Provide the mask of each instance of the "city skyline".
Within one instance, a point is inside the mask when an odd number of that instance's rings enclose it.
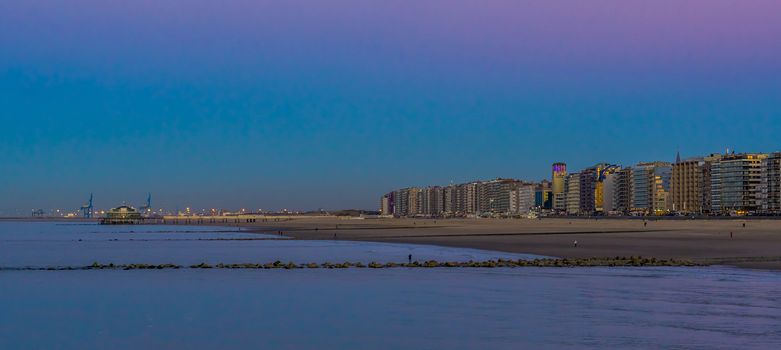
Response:
[[[582,216],[683,216],[738,216],[753,215],[776,216],[781,215],[781,152],[761,153],[726,152],[683,158],[677,153],[674,162],[660,161],[641,161],[628,166],[612,163],[601,163],[567,173],[567,163],[557,162],[552,164],[549,178],[541,181],[513,178],[501,178],[419,187],[414,186],[395,189],[382,195],[379,203],[380,213],[383,217],[425,217],[429,218],[480,217],[533,217],[553,215]]]
[[[540,179],[500,176],[470,179],[460,183],[452,182],[445,184],[414,184],[400,187],[401,190],[424,191],[428,189],[445,189],[449,187],[471,184],[483,184],[499,182],[511,182],[518,185],[536,187],[536,198],[528,199],[539,207],[541,201],[549,201],[547,209],[557,210],[577,215],[581,204],[579,202],[571,203],[566,202],[566,194],[568,187],[568,176],[577,175],[595,170],[598,178],[601,171],[609,171],[605,174],[620,176],[623,171],[648,167],[654,168],[660,165],[669,168],[666,178],[665,191],[670,198],[664,198],[662,212],[687,212],[685,204],[682,208],[676,208],[674,202],[691,202],[693,198],[676,198],[683,194],[672,191],[676,181],[673,169],[679,164],[683,169],[692,166],[696,169],[703,160],[711,160],[734,156],[757,155],[775,160],[781,159],[781,152],[746,152],[738,153],[734,150],[727,149],[722,153],[712,153],[704,155],[682,157],[678,152],[672,161],[661,160],[645,161],[635,161],[629,164],[610,162],[599,162],[583,168],[568,168],[568,162],[555,162],[550,165],[548,176]],[[383,213],[387,207],[386,195],[398,191],[394,190],[383,196],[380,207],[302,208],[291,207],[287,208],[246,206],[239,207],[235,206],[205,206],[201,207],[188,205],[171,207],[151,205],[152,193],[147,193],[144,202],[123,201],[119,203],[110,203],[104,202],[94,208],[99,213],[120,205],[126,205],[153,210],[157,215],[170,215],[179,213],[186,215],[222,215],[222,213],[276,213],[287,212],[294,213],[349,210],[376,211],[387,216],[391,213]],[[81,211],[73,206],[62,207],[32,208],[32,215],[61,216],[82,216]],[[530,206],[518,205],[524,201],[513,192],[517,197],[508,201],[505,206],[517,206],[511,211],[517,215]],[[616,204],[617,208],[624,207],[618,211],[626,213],[631,209],[628,202]],[[597,207],[602,207],[602,194],[595,194],[597,201]],[[541,183],[550,196],[539,194]],[[606,199],[613,195],[609,193],[604,201],[612,202],[605,207],[613,206],[612,199]],[[14,215],[25,216],[31,212],[20,211]],[[87,203],[92,204],[94,194],[90,193]],[[650,202],[643,207],[655,208]],[[569,211],[571,205],[575,205],[574,213]],[[535,190],[530,190],[529,194],[534,198]],[[557,199],[559,194],[563,194],[563,198]],[[473,210],[480,214],[476,206]],[[781,172],[781,168],[778,169],[776,175]],[[689,168],[688,172],[697,171]],[[443,191],[439,196],[445,196]],[[680,188],[678,192],[684,192]]]
[[[641,160],[672,160],[678,150],[685,157],[733,149],[742,152],[779,150],[781,82],[776,78],[781,72],[781,24],[775,18],[781,7],[777,1],[704,1],[637,3],[601,1],[599,6],[536,1],[495,1],[493,7],[470,1],[404,3],[347,1],[315,3],[240,1],[219,5],[203,1],[124,3],[82,0],[67,3],[5,2],[0,5],[0,107],[4,119],[0,134],[0,215],[27,215],[34,208],[77,208],[94,192],[102,207],[141,202],[150,191],[159,207],[309,209],[377,208],[377,195],[393,188],[501,177],[544,179],[553,161],[565,161],[572,170],[607,161],[629,165]]]

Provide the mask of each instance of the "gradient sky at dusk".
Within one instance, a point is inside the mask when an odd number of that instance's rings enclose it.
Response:
[[[0,215],[28,214],[31,208],[76,208],[94,191],[97,206],[108,207],[127,201],[138,205],[152,191],[157,206],[251,208],[376,208],[380,194],[394,188],[504,177],[538,180],[549,176],[550,163],[563,160],[574,170],[602,161],[630,165],[639,161],[672,160],[679,149],[684,157],[722,151],[727,147],[743,151],[781,150],[781,0],[531,1],[364,1],[202,1],[39,1],[0,1]]]

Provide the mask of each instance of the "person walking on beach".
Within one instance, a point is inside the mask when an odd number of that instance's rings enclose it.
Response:
[[[408,257],[408,261],[411,265],[412,258],[412,254],[409,254]]]
[[[576,248],[577,248],[578,243],[577,240],[574,240],[573,244],[575,249]]]
[[[733,232],[730,232],[730,238],[733,238]]]

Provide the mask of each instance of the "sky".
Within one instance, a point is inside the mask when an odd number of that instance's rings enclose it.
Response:
[[[550,163],[564,161],[572,171],[600,162],[631,165],[641,161],[674,160],[677,151],[684,157],[721,152],[728,148],[743,152],[781,151],[781,2],[774,0],[594,0],[590,1],[456,0],[352,0],[114,1],[110,0],[0,1],[0,215],[29,215],[31,208],[77,208],[94,192],[96,206],[106,208],[125,203],[140,205],[151,191],[154,207],[295,210],[353,208],[376,209],[381,195],[393,189],[502,177],[536,180],[550,177]]]

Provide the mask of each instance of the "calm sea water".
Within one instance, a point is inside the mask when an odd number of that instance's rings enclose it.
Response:
[[[215,349],[236,348],[320,349],[427,349],[612,348],[773,349],[781,347],[781,273],[718,267],[701,268],[592,268],[267,270],[0,271],[0,349],[128,349],[151,348]],[[501,253],[433,247],[341,242],[307,242],[288,240],[236,241],[204,241],[197,238],[245,237],[246,233],[209,231],[230,229],[179,227],[114,227],[0,223],[0,266],[66,264],[91,262],[98,251],[117,262],[142,262],[147,258],[167,258],[166,262],[194,261],[254,258],[262,262],[280,257],[297,261],[322,259],[402,261],[410,251],[442,260],[512,257]]]
[[[255,234],[241,231],[237,228],[185,226],[119,226],[88,224],[61,224],[42,222],[21,223],[15,222],[0,222],[0,267],[86,266],[94,262],[122,264],[138,263],[155,264],[170,263],[188,265],[206,262],[211,264],[224,263],[265,263],[277,261],[302,263],[315,262],[406,262],[410,253],[415,260],[462,261],[474,260],[534,258],[534,255],[503,253],[478,250],[416,245],[370,243],[341,241],[300,241],[274,235]]]

